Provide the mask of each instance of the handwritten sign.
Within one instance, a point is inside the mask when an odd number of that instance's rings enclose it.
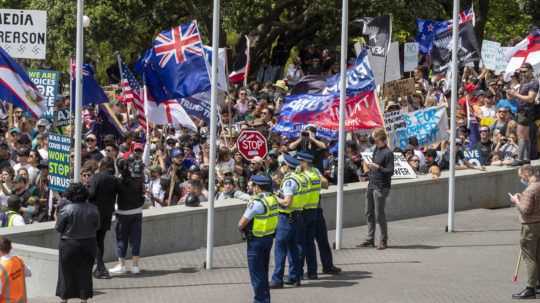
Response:
[[[409,96],[415,94],[416,91],[414,78],[407,78],[409,79],[397,80],[389,82],[384,85],[384,96],[388,97]]]
[[[412,42],[410,43],[405,43],[404,46],[404,72],[408,72],[415,71],[418,65],[419,44],[416,42]]]
[[[413,169],[408,163],[403,155],[403,154],[395,152],[394,155],[394,173],[392,177],[394,179],[413,179],[417,177],[416,173]],[[369,163],[373,162],[372,161],[372,152],[364,152],[360,154],[362,154],[362,158]]]
[[[395,141],[396,136],[395,135],[396,131],[404,129],[406,126],[405,120],[403,119],[401,111],[396,111],[384,112],[384,120],[386,132],[388,136],[389,140],[388,141],[390,146],[394,147],[400,143]]]
[[[405,127],[396,131],[394,140],[395,146],[404,150],[408,144],[410,137],[416,137],[420,145],[423,146],[434,144],[449,138],[448,127],[448,119],[445,106],[441,106],[439,107],[431,107],[408,113],[402,113],[402,117],[405,123]]]

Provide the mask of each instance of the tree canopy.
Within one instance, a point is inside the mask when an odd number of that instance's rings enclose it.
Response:
[[[99,79],[105,84],[109,82],[107,70],[116,64],[115,52],[119,52],[127,62],[132,62],[150,46],[152,39],[159,31],[189,20],[197,19],[205,43],[210,41],[212,21],[212,0],[86,0],[84,13],[91,18],[91,26],[85,30],[85,61],[95,64]],[[252,51],[252,64],[255,68],[260,64],[271,60],[273,50],[277,49],[289,51],[293,48],[313,44],[327,47],[334,51],[340,40],[341,0],[222,0],[222,21],[221,44],[234,50],[234,44],[241,35],[250,35],[254,41]],[[479,38],[491,39],[506,44],[517,38],[523,38],[531,25],[540,23],[540,0],[461,0],[461,8],[468,8],[473,3],[477,18],[476,30]],[[48,11],[48,32],[47,61],[31,61],[32,67],[43,67],[67,71],[69,58],[75,54],[76,1],[54,0],[0,0],[0,7],[18,9],[36,9]],[[451,19],[453,0],[384,0],[370,1],[350,0],[350,20],[366,16],[391,14],[393,22],[393,39],[400,41],[413,40],[416,34],[416,18],[433,19]],[[350,30],[350,39],[360,36],[360,28],[351,23]]]

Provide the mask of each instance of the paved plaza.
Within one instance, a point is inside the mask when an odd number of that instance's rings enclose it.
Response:
[[[344,273],[337,276],[320,275],[319,281],[307,281],[299,288],[288,287],[283,290],[272,290],[272,302],[295,303],[304,302],[315,303],[319,302],[436,303],[440,302],[473,303],[511,302],[511,293],[521,288],[525,275],[523,266],[518,284],[512,284],[511,279],[518,250],[520,225],[514,208],[492,210],[475,210],[456,213],[456,232],[451,234],[445,233],[446,215],[391,222],[389,226],[390,240],[389,249],[382,251],[355,247],[362,241],[366,231],[366,226],[344,229],[344,248],[334,254],[336,265],[343,268]],[[245,243],[215,248],[215,270],[209,271],[201,269],[205,256],[205,249],[145,258],[141,262],[143,272],[138,276],[128,275],[107,280],[94,281],[97,295],[90,302],[213,302],[227,303],[251,302],[252,295],[245,256]],[[40,298],[29,301],[38,303],[59,302],[54,298]],[[332,230],[330,236],[335,237]]]

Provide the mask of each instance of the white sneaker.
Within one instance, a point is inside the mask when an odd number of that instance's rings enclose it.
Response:
[[[119,264],[113,268],[109,269],[109,273],[112,274],[125,274],[127,272],[126,267]]]
[[[132,266],[131,269],[131,273],[134,274],[139,274],[141,270],[140,269],[138,266]]]

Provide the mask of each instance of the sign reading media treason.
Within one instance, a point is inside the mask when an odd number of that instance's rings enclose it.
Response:
[[[15,58],[36,59],[45,59],[46,55],[47,16],[47,11],[28,10],[0,9],[0,46],[10,55]]]
[[[44,70],[29,70],[28,73],[30,78],[39,90],[41,94],[45,97],[47,104],[47,108],[46,117],[53,117],[55,101],[59,91],[60,72],[56,71]]]
[[[71,138],[64,136],[53,134],[49,134],[48,145],[49,182],[49,188],[57,192],[64,192],[70,184],[71,180],[70,153]]]

